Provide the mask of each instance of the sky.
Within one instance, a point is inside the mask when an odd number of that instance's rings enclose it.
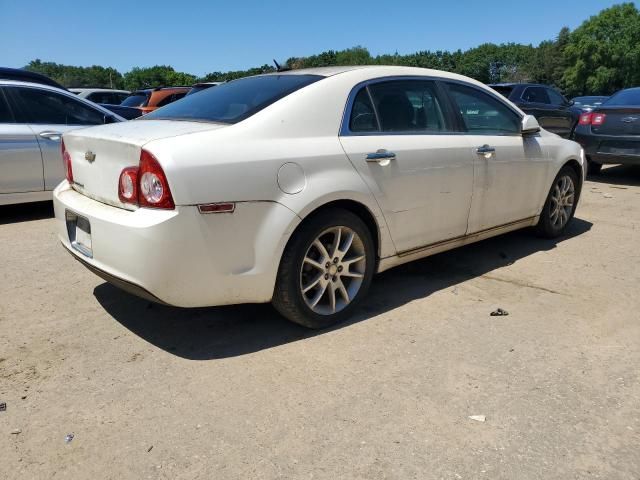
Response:
[[[34,59],[81,66],[100,65],[114,67],[123,73],[136,66],[171,65],[176,69],[200,76],[213,71],[241,70],[294,57],[358,46],[366,47],[374,55],[384,53],[411,53],[422,50],[463,50],[487,42],[498,43],[515,42],[535,45],[544,40],[554,38],[563,26],[574,28],[599,11],[621,1],[591,0],[538,0],[534,2],[498,0],[465,0],[433,1],[425,0],[315,1],[256,1],[250,0],[200,1],[157,0],[152,2],[109,0],[59,1],[0,0],[0,66],[21,67]]]

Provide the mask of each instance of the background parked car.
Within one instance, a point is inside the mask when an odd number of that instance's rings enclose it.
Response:
[[[29,82],[52,86],[63,90],[67,89],[52,79],[44,75],[26,70],[2,67],[0,67],[0,79],[7,80],[13,80]]]
[[[640,88],[631,88],[616,93],[599,107],[590,112],[583,113],[575,132],[575,140],[583,146],[588,162],[588,171],[592,174],[599,173],[603,164],[631,164],[640,165]]]
[[[565,138],[569,138],[573,132],[579,118],[581,111],[573,106],[573,104],[557,91],[551,87],[539,84],[517,83],[505,83],[501,84],[493,84],[489,86],[510,100],[526,113],[535,116],[540,124],[544,129],[557,134]]]
[[[121,90],[97,88],[70,88],[69,91],[76,93],[79,97],[84,98],[98,104],[104,104],[119,105],[129,96],[131,92],[126,90]]]
[[[51,191],[65,176],[60,144],[63,133],[81,127],[123,121],[121,117],[101,107],[81,98],[65,90],[37,83],[0,79],[0,204],[19,203],[51,199]]]
[[[191,87],[182,86],[180,87],[159,87],[152,89],[145,89],[132,92],[121,104],[123,106],[140,108],[144,115],[145,114],[182,98],[190,91]]]
[[[137,118],[143,115],[144,113],[141,108],[135,107],[129,107],[121,105],[101,104],[101,106],[122,117],[125,119],[130,120]]]
[[[583,112],[589,112],[598,107],[602,105],[609,97],[607,96],[583,96],[581,97],[576,97],[571,100],[576,108],[578,108]]]
[[[190,91],[187,94],[188,96],[206,89],[220,85],[220,84],[224,82],[200,82],[202,83],[197,83],[192,86]]]

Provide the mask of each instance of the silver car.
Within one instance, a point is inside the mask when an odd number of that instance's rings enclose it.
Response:
[[[38,201],[52,199],[51,192],[65,176],[60,145],[62,134],[70,130],[89,126],[124,121],[121,117],[93,103],[64,90],[40,84],[20,81],[0,80],[0,205]]]

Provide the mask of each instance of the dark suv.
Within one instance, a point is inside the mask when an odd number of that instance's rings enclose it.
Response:
[[[566,138],[571,137],[579,118],[580,110],[574,107],[572,102],[568,100],[561,94],[551,87],[539,84],[519,83],[490,84],[489,86],[514,103],[526,113],[535,116],[542,128]]]

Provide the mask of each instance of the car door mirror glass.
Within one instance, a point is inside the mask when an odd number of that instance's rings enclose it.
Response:
[[[540,126],[537,120],[534,116],[530,115],[525,115],[522,121],[521,133],[524,135],[534,134],[540,132]]]

